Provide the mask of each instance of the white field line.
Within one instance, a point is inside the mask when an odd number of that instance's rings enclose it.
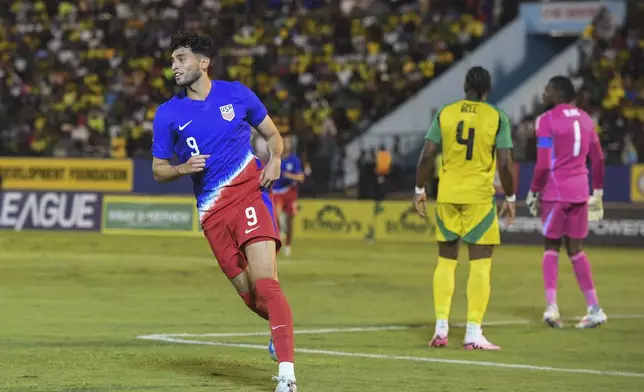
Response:
[[[421,357],[390,355],[346,352],[314,349],[299,348],[294,351],[302,353],[341,357],[347,357],[390,360],[449,364],[478,366],[550,372],[571,373],[576,373],[607,376],[630,377],[644,378],[644,373],[640,373],[613,371],[607,371],[588,369],[561,368],[555,367],[505,363],[448,359]],[[222,342],[200,341],[179,339],[161,335],[149,335],[145,336],[139,336],[140,339],[154,340],[175,343],[198,345],[204,345],[224,347],[256,349],[266,350],[266,345],[247,344]]]
[[[434,327],[431,325],[391,325],[387,326],[374,326],[356,327],[332,328],[295,330],[293,334],[304,334],[302,335],[317,334],[348,333],[365,332],[397,331],[415,329],[428,329]],[[213,333],[196,334],[186,333],[175,333],[146,335],[138,336],[138,338],[143,339],[147,337],[172,337],[176,338],[189,337],[211,337],[215,338],[236,337],[270,336],[270,331],[262,331],[260,332],[235,332]],[[532,324],[536,323],[535,321],[517,319],[513,320],[507,320],[489,321],[484,323],[484,327],[491,326],[507,326]],[[626,314],[624,315],[613,315],[609,316],[609,320],[633,319],[644,319],[644,314]],[[574,317],[570,318],[564,318],[564,321],[575,321],[581,319],[581,317]],[[465,323],[452,323],[451,327],[464,327]]]

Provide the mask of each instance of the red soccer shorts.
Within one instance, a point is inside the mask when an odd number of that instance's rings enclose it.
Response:
[[[205,218],[202,224],[205,236],[224,274],[230,279],[234,278],[245,270],[248,264],[243,251],[244,246],[256,240],[271,239],[275,241],[278,251],[281,246],[280,238],[274,216],[273,203],[267,192],[254,192],[236,206],[227,208],[219,213]]]
[[[297,211],[297,205],[298,193],[296,187],[292,187],[284,193],[273,193],[275,201],[276,209],[277,210],[281,209],[286,215],[292,217],[296,215]]]

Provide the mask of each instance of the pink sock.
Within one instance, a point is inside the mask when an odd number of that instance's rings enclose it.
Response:
[[[588,306],[598,306],[598,301],[597,296],[592,277],[591,267],[588,259],[584,252],[582,251],[571,257],[575,274],[580,288],[584,294]]]
[[[557,305],[557,292],[558,270],[558,252],[553,250],[545,250],[542,263],[543,276],[546,299],[548,305]]]

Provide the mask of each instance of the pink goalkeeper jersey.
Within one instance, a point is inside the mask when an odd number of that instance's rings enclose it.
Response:
[[[594,122],[586,112],[572,105],[566,104],[561,104],[539,116],[536,125],[537,147],[537,159],[531,187],[531,191],[540,193],[542,201],[556,201],[578,203],[586,202],[590,194],[588,180],[587,157],[590,157],[592,165],[592,183],[593,189],[603,189],[604,167],[604,157],[598,137],[595,131]]]

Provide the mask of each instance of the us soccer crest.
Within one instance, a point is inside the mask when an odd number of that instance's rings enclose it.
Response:
[[[235,115],[234,109],[232,104],[227,104],[229,105],[222,106],[220,107],[220,111],[223,119],[230,122],[234,119]]]

